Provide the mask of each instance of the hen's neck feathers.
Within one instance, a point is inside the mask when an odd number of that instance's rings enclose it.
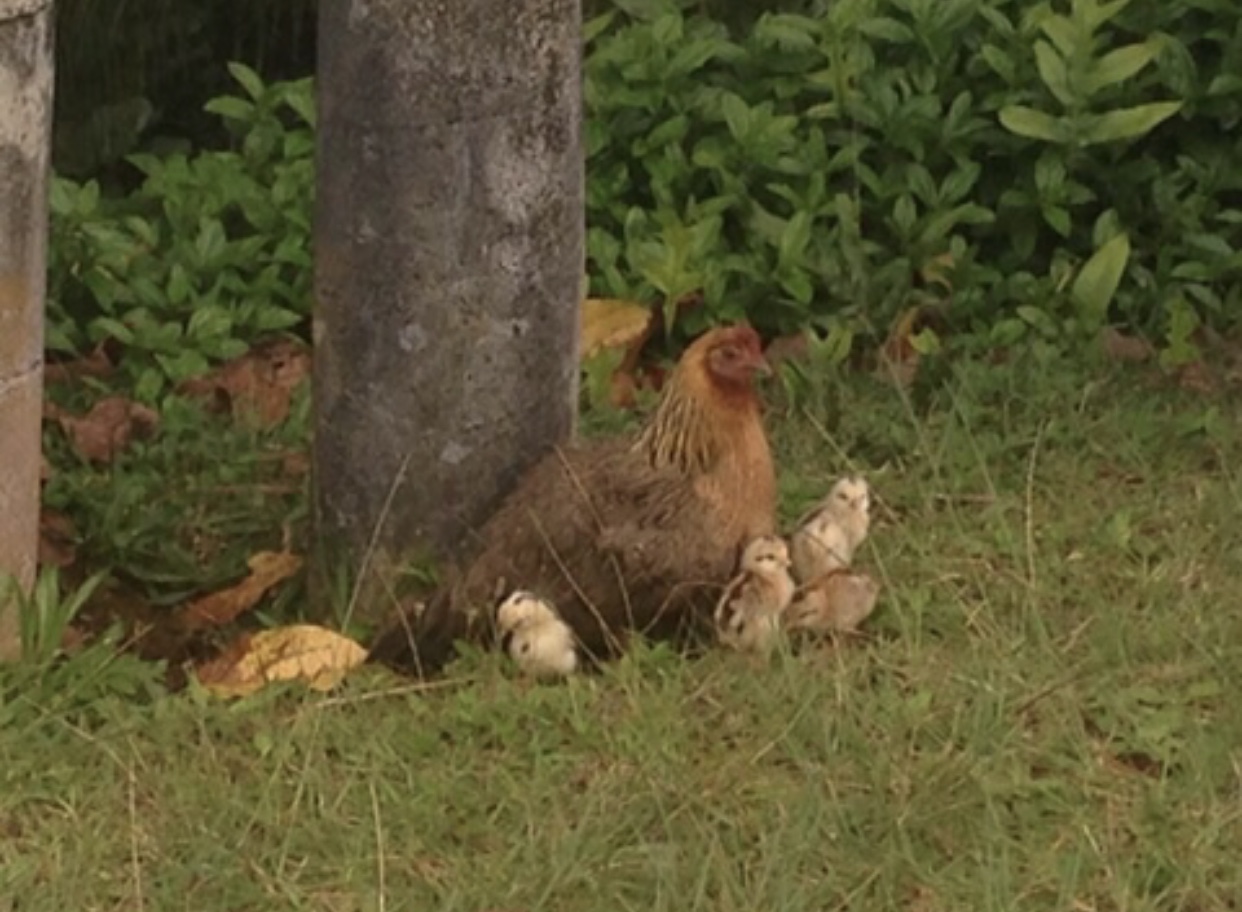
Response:
[[[673,373],[654,414],[635,444],[654,469],[670,467],[685,475],[696,475],[710,471],[729,448],[737,446],[737,434],[751,426],[760,426],[760,412],[758,398],[752,388],[722,382],[710,375],[704,358],[683,360]]]

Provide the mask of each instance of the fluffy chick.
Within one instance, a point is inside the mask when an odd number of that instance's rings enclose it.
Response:
[[[870,487],[862,476],[846,476],[835,483],[826,498],[799,522],[791,538],[791,550],[794,574],[801,583],[816,580],[830,571],[850,566],[856,550],[866,538],[870,523]]]
[[[498,608],[496,616],[497,626],[509,654],[522,672],[536,678],[568,677],[577,670],[579,662],[576,641],[571,628],[563,621],[550,603],[527,591],[519,590],[510,594]]]
[[[790,633],[799,632],[818,634],[852,632],[873,612],[878,597],[879,584],[866,573],[834,570],[799,588],[785,613],[785,627]]]
[[[714,621],[720,643],[739,651],[768,653],[780,636],[782,613],[786,610],[794,594],[795,584],[789,572],[790,563],[789,550],[784,540],[777,536],[764,535],[751,540],[743,550],[738,573],[726,588],[715,609]]]

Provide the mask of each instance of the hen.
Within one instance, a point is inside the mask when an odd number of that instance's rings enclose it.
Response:
[[[493,612],[499,595],[515,588],[534,590],[555,605],[587,654],[600,659],[619,653],[630,631],[666,639],[710,624],[712,610],[745,542],[775,531],[776,490],[775,471],[754,386],[755,374],[768,372],[758,336],[749,326],[737,325],[710,330],[689,346],[669,378],[654,413],[636,438],[575,443],[555,449],[536,463],[478,532],[474,554],[430,599],[424,611],[393,626],[373,645],[371,659],[427,675],[451,658],[455,639],[484,640],[494,636]]]

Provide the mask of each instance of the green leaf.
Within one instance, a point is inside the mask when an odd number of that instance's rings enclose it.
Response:
[[[816,48],[816,37],[821,26],[819,21],[809,17],[799,15],[766,13],[756,22],[752,33],[757,39],[792,50],[810,50]]]
[[[858,31],[867,36],[898,44],[908,44],[913,42],[915,37],[910,27],[894,19],[887,17],[877,17],[864,20],[858,27]]]
[[[1026,323],[1034,328],[1047,338],[1055,338],[1060,334],[1056,323],[1046,310],[1029,305],[1022,305],[1016,308],[1017,315]]]
[[[1042,207],[1041,212],[1045,220],[1061,237],[1068,238],[1072,230],[1072,220],[1069,212],[1063,207],[1049,204]]]
[[[732,137],[739,142],[743,140],[749,132],[751,121],[751,109],[741,97],[731,92],[727,92],[722,95],[721,105],[722,112]]]
[[[1242,94],[1242,75],[1230,73],[1224,73],[1215,77],[1209,84],[1207,91],[1208,97],[1216,97],[1234,94]]]
[[[105,316],[100,316],[91,321],[90,328],[91,338],[95,341],[111,338],[127,345],[133,343],[134,335],[130,328],[116,319]]]
[[[1089,145],[1137,138],[1143,136],[1181,109],[1182,102],[1156,102],[1128,108],[1118,109],[1087,118],[1078,138],[1080,145]]]
[[[1071,287],[1071,295],[1085,321],[1092,329],[1103,325],[1110,304],[1125,270],[1130,254],[1130,243],[1127,235],[1123,233],[1114,237],[1104,244],[1084,263]]]
[[[1059,53],[1048,43],[1042,40],[1036,42],[1034,48],[1038,70],[1042,81],[1062,105],[1071,106],[1079,99],[1070,85],[1066,63]]]
[[[998,118],[1004,128],[1017,135],[1057,143],[1065,143],[1069,141],[1069,131],[1063,120],[1051,116],[1046,113],[1026,106],[1011,105],[1003,108],[998,112]]]
[[[1135,44],[1113,50],[1091,63],[1084,76],[1084,90],[1089,96],[1104,88],[1121,83],[1135,75],[1154,59],[1160,49],[1155,41],[1149,41],[1141,44]]]
[[[794,269],[780,277],[779,281],[781,286],[791,297],[797,303],[804,306],[809,305],[814,295],[814,289],[810,279],[804,270]]]
[[[156,353],[154,357],[170,380],[175,382],[206,373],[210,368],[208,361],[200,352],[193,350],[183,350],[173,354]]]
[[[583,24],[583,41],[588,44],[607,30],[616,17],[616,10],[609,10],[609,11],[593,18]]]
[[[780,239],[778,251],[778,269],[782,270],[802,262],[811,237],[812,221],[812,215],[805,211],[798,211],[788,222]]]
[[[189,298],[192,288],[188,272],[181,263],[174,263],[169,272],[167,290],[169,302],[175,305],[184,304]]]
[[[228,62],[227,67],[231,75],[254,100],[259,100],[264,93],[264,86],[262,80],[254,70],[240,62]]]
[[[980,49],[979,53],[982,58],[1004,82],[1012,84],[1016,79],[1016,68],[1013,59],[1004,51],[992,44],[985,44]]]
[[[901,234],[905,236],[909,236],[917,219],[917,212],[913,198],[908,194],[902,194],[897,200],[894,206],[893,213],[894,222]]]
[[[253,103],[233,96],[222,96],[209,100],[204,106],[204,110],[218,115],[227,119],[244,122],[248,122],[253,119],[255,107]]]
[[[1082,35],[1071,20],[1064,16],[1058,15],[1051,15],[1039,22],[1039,27],[1052,42],[1064,58],[1072,57],[1084,40]]]
[[[191,316],[186,331],[186,337],[190,339],[201,339],[228,335],[233,330],[233,321],[228,311],[218,305],[199,306]]]
[[[981,166],[975,162],[966,162],[948,175],[941,184],[940,191],[940,198],[942,202],[949,204],[956,203],[967,197],[976,183],[981,173]]]
[[[217,219],[204,218],[200,223],[200,229],[194,245],[199,258],[199,263],[205,266],[213,263],[223,251],[226,245],[226,240],[223,227]]]
[[[1072,5],[1073,17],[1083,25],[1089,33],[1093,33],[1102,25],[1108,22],[1115,17],[1128,6],[1131,0],[1112,0],[1112,2],[1099,2],[1099,0],[1074,0]]]
[[[681,42],[683,35],[683,20],[680,13],[674,12],[660,16],[652,25],[652,33],[657,43],[663,47],[670,47]]]

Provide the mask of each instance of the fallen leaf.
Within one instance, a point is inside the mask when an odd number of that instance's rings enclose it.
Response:
[[[251,574],[232,587],[206,595],[186,605],[180,612],[180,621],[184,629],[192,631],[227,624],[253,607],[270,588],[294,575],[302,565],[301,557],[285,551],[281,552],[258,552],[248,560]]]
[[[52,403],[45,403],[45,415],[57,421],[68,438],[71,445],[78,454],[88,461],[105,464],[110,462],[136,438],[142,439],[151,436],[159,426],[159,415],[148,407],[119,396],[110,396],[100,400],[83,416],[75,416],[60,409]]]
[[[951,278],[955,265],[955,259],[952,253],[945,252],[927,259],[919,271],[920,277],[926,285],[938,285],[947,292],[952,292],[953,288]]]
[[[587,360],[604,349],[621,348],[628,350],[637,343],[641,346],[649,336],[656,316],[656,309],[641,304],[617,299],[589,298],[582,302],[579,360]]]
[[[926,330],[933,330],[939,333],[944,333],[946,322],[943,307],[943,303],[919,303],[906,308],[897,318],[879,353],[878,373],[888,376],[904,388],[912,384],[917,375],[922,356],[916,342],[917,337]]]
[[[77,532],[71,520],[67,515],[44,507],[40,512],[39,522],[38,554],[37,559],[39,566],[64,568],[73,564],[76,559],[76,546]]]
[[[333,631],[313,625],[292,625],[242,637],[219,658],[203,664],[197,670],[198,680],[211,693],[224,697],[238,697],[254,693],[270,682],[301,680],[314,690],[327,691],[338,685],[349,671],[364,662],[368,651],[351,639]]]
[[[293,451],[284,455],[281,460],[281,469],[284,474],[294,477],[304,476],[309,473],[311,466],[309,453],[302,451]]]
[[[90,353],[83,357],[68,361],[47,363],[44,368],[44,380],[47,385],[71,381],[83,377],[106,377],[115,370],[115,364],[107,351],[109,339],[99,343]]]
[[[278,425],[287,418],[294,393],[310,374],[311,355],[304,345],[285,338],[279,338],[258,344],[245,354],[217,368],[206,375],[185,381],[177,388],[185,395],[206,400],[209,410],[228,413],[239,419],[267,427]]]
[[[916,305],[908,308],[898,316],[880,352],[881,369],[886,371],[900,387],[910,387],[916,376],[921,357],[911,340],[916,331],[922,308]]]
[[[1137,363],[1146,361],[1152,358],[1155,353],[1154,347],[1143,338],[1126,334],[1111,326],[1106,326],[1100,333],[1100,342],[1103,352],[1110,360],[1125,363]]]
[[[769,342],[764,351],[764,355],[769,364],[774,368],[783,363],[801,361],[805,359],[809,350],[809,343],[807,331],[776,337]]]
[[[1218,391],[1218,382],[1212,370],[1202,361],[1194,361],[1181,366],[1177,372],[1177,382],[1179,387],[1186,391],[1204,395],[1212,395]]]

